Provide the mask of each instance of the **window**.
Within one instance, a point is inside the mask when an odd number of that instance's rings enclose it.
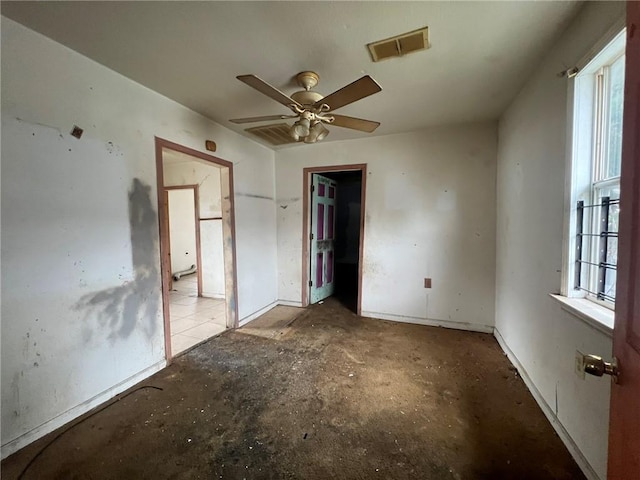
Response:
[[[574,85],[573,140],[571,183],[572,183],[570,240],[573,256],[569,255],[569,268],[573,268],[572,274],[566,275],[568,282],[566,296],[587,298],[610,308],[614,307],[615,302],[619,207],[625,60],[624,52],[625,36],[623,30],[606,46],[576,75]]]

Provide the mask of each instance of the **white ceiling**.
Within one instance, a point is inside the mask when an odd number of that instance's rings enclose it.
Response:
[[[368,73],[383,87],[382,92],[340,109],[338,113],[382,122],[373,135],[333,126],[325,142],[415,130],[428,126],[496,119],[514,97],[543,54],[577,12],[581,2],[479,2],[386,2],[1,2],[1,13],[252,139],[243,129],[260,124],[235,125],[227,121],[231,118],[286,113],[290,110],[235,79],[236,75],[253,73],[289,95],[297,90],[293,76],[303,70],[314,70],[321,76],[317,90],[326,95]],[[365,44],[423,27],[429,26],[431,49],[373,64]],[[311,148],[300,144],[295,148]]]

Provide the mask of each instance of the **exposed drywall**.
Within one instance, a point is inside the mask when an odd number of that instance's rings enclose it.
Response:
[[[198,185],[199,201],[202,271],[202,287],[203,295],[208,297],[225,298],[225,282],[222,219],[222,204],[220,168],[200,161],[169,163],[164,165],[164,178],[165,186]]]
[[[575,64],[599,39],[624,12],[624,3],[588,3],[532,75],[528,83],[500,120],[498,157],[496,327],[505,344],[517,359],[539,393],[578,448],[577,457],[584,456],[590,466],[581,461],[590,477],[606,478],[609,384],[607,380],[591,378],[581,380],[574,373],[575,350],[606,356],[611,354],[611,341],[609,337],[562,310],[547,294],[560,292],[562,261],[565,180],[568,80],[557,75],[561,71]]]
[[[2,28],[2,457],[164,366],[164,357],[154,135],[201,150],[207,138],[218,143],[218,156],[233,162],[237,199],[235,204],[239,319],[273,303],[277,297],[274,183],[274,152],[248,140],[86,58],[3,17]],[[85,130],[80,140],[69,135],[74,124]]]
[[[276,158],[276,173],[278,204],[278,239],[279,299],[293,303],[301,301],[302,242],[302,184],[304,167],[367,163],[362,302],[363,315],[423,323],[434,321],[459,327],[492,331],[494,315],[495,229],[495,189],[497,126],[494,122],[459,126],[438,128],[411,133],[315,145],[279,151]],[[424,289],[424,277],[433,278],[433,289]]]

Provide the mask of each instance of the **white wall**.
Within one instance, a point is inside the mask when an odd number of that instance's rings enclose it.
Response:
[[[164,164],[164,180],[165,186],[198,185],[199,199],[199,213],[201,219],[216,217],[221,217],[222,213],[221,179],[220,168],[197,161]],[[200,224],[201,244],[203,296],[219,298],[225,298],[225,280],[222,220],[201,220]]]
[[[562,310],[547,294],[560,292],[562,264],[564,187],[566,157],[567,103],[568,81],[556,73],[576,64],[624,12],[624,3],[588,3],[532,75],[529,81],[500,120],[498,157],[497,210],[496,333],[531,381],[533,391],[547,406],[552,418],[556,416],[579,450],[574,452],[591,477],[605,478],[606,470],[609,397],[609,382],[605,379],[588,378],[582,381],[574,373],[575,350],[607,356],[611,354],[611,338]]]
[[[194,193],[192,189],[168,190],[168,205],[170,248],[171,272],[172,274],[179,271],[187,270],[197,263],[196,233]]]
[[[200,228],[201,238],[202,272],[202,290],[203,296],[208,297],[223,299],[225,298],[225,282],[224,261],[223,238],[223,229],[222,221],[218,220],[202,221]]]
[[[164,97],[8,19],[2,19],[2,457],[152,373],[164,365],[164,337],[161,307],[154,135],[201,150],[206,138],[215,140],[219,148],[217,155],[234,163],[236,198],[236,237],[238,264],[238,303],[240,319],[276,301],[276,239],[273,152],[222,127]],[[74,124],[85,129],[80,141],[68,135]]]
[[[200,217],[208,217],[221,216],[222,212],[221,200],[220,167],[202,162],[193,160],[188,162],[164,163],[164,180],[165,186],[198,185]]]
[[[363,315],[422,323],[437,322],[451,326],[491,331],[494,319],[495,238],[495,189],[497,126],[495,122],[438,128],[411,133],[321,144],[278,151],[276,157],[276,178],[278,201],[279,300],[301,303],[302,241],[302,184],[304,167],[367,163],[362,311]],[[424,277],[433,278],[433,289],[424,289]]]

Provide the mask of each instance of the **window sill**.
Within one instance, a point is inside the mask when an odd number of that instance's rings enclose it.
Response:
[[[549,296],[561,304],[561,308],[571,314],[582,320],[594,328],[610,337],[613,335],[614,317],[614,311],[583,298],[571,298],[555,294],[549,294]]]

